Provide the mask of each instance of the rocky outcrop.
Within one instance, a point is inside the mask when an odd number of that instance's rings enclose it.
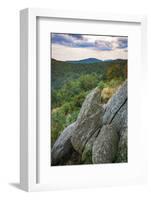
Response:
[[[127,110],[127,82],[126,80],[122,86],[121,86],[107,103],[105,106],[105,112],[103,116],[103,123],[102,121],[103,126],[100,132],[93,145],[92,158],[93,163],[102,163],[123,162],[127,162]]]
[[[128,151],[127,146],[127,128],[126,128],[121,131],[120,141],[119,139],[118,149],[116,161],[117,162],[121,163],[122,162],[127,162],[128,158],[127,157],[127,149]]]
[[[96,139],[97,135],[98,136],[100,129],[98,129],[92,136],[85,145],[84,150],[83,150],[81,159],[82,163],[87,164],[92,164],[92,150],[93,144]]]
[[[52,154],[52,165],[77,164],[88,164],[95,163],[93,164],[104,163],[127,162],[127,80],[124,83],[109,100],[106,104],[102,104],[100,99],[101,93],[100,89],[96,88],[97,89],[92,90],[86,98],[83,104],[77,119],[74,123],[69,126],[64,130],[55,143],[52,149],[51,156]]]
[[[116,92],[108,102],[106,106],[106,111],[103,117],[103,124],[111,124],[113,120],[121,109],[122,109],[124,105],[127,101],[127,81],[124,82],[124,83]]]
[[[73,133],[73,131],[75,128],[75,123],[73,123],[70,125],[64,130],[56,141],[54,145],[53,146],[51,153],[51,165],[62,165],[66,163],[66,161],[68,161],[69,160],[71,155],[73,151],[73,147],[71,143],[71,137]]]
[[[74,133],[71,138],[71,141],[73,146],[75,150],[81,154],[82,154],[83,151],[85,146],[88,141],[102,125],[102,118],[104,110],[101,104],[100,103],[100,90],[97,88],[93,90],[92,91],[86,98],[83,104],[80,112],[76,122],[76,125]]]
[[[116,131],[112,125],[104,125],[101,130],[98,136],[94,142],[93,144],[92,153],[92,160],[94,164],[103,163],[111,163],[115,161],[116,156],[118,148],[118,145],[119,137]]]

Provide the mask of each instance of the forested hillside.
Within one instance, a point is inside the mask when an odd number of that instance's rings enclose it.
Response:
[[[73,122],[76,121],[78,115],[83,102],[85,98],[90,91],[98,86],[100,90],[100,102],[106,103],[108,100],[127,77],[127,60],[116,60],[103,62],[91,63],[72,63],[59,61],[52,59],[51,62],[51,142],[52,146],[60,134],[64,129],[66,127]]]

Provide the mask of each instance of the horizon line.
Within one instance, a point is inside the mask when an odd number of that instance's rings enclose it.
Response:
[[[120,58],[112,59],[99,59],[94,57],[90,57],[81,59],[73,60],[59,60],[51,57],[51,59],[53,59],[57,61],[66,62],[67,62],[71,61],[69,62],[74,61],[80,61],[90,59],[95,59],[99,61],[99,60],[102,61],[113,60],[111,61],[118,60],[129,60],[127,59]]]

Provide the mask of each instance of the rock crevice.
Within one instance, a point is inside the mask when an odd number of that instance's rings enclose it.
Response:
[[[79,164],[89,164],[93,163],[95,164],[102,163],[106,163],[127,162],[127,80],[123,84],[109,100],[106,104],[101,104],[100,99],[100,91],[97,87],[89,93],[84,102],[81,109],[77,119],[74,123],[70,125],[64,130],[55,143],[52,149],[51,153],[51,157],[52,165],[56,165],[77,164],[77,160]]]

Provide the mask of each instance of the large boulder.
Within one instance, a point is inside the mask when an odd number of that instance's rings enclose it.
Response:
[[[98,129],[92,136],[88,141],[85,146],[82,154],[81,160],[83,164],[92,164],[92,150],[93,144],[96,139],[96,138],[98,135],[100,131],[100,129]]]
[[[75,122],[73,123],[66,128],[64,130],[60,135],[54,144],[52,148],[51,155],[51,163],[52,167],[54,165],[62,165],[66,163],[70,158],[71,155],[73,151],[73,146],[72,148],[71,140],[70,140],[73,133],[74,133],[75,125],[76,123]]]
[[[112,125],[104,125],[101,130],[98,136],[94,142],[93,144],[92,153],[92,160],[94,164],[105,163],[111,163],[115,161],[118,148],[118,145],[119,137],[116,131]]]
[[[126,80],[120,88],[117,91],[110,99],[106,104],[102,105],[101,102],[101,94],[100,89],[96,88],[89,93],[86,98],[83,104],[77,119],[74,123],[69,126],[64,130],[55,143],[52,149],[51,155],[52,159],[52,165],[61,165],[84,164],[88,164],[95,163],[93,164],[106,163],[123,162],[127,162],[127,82]]]
[[[103,116],[104,110],[103,106],[100,103],[100,91],[97,87],[96,89],[92,90],[88,96],[86,98],[83,104],[75,125],[76,127],[74,133],[71,138],[71,141],[73,146],[75,150],[81,154],[82,154],[83,151],[85,146],[88,141],[92,136],[102,125],[102,120],[101,116]]]
[[[93,144],[92,153],[92,159],[93,163],[103,163],[122,162],[126,162],[127,158],[127,81],[125,81],[119,88],[116,92],[110,99],[105,106],[104,110],[105,110],[102,121],[103,125],[100,132],[98,136],[95,140]]]
[[[128,160],[127,156],[128,152],[127,143],[127,128],[126,128],[122,130],[120,134],[120,138],[118,146],[118,149],[116,162],[120,163],[123,162],[127,162]]]
[[[119,88],[116,92],[110,99],[106,105],[106,110],[103,117],[103,124],[111,124],[114,118],[126,102],[127,100],[127,81],[125,81],[123,85],[119,87]]]
[[[126,101],[119,110],[114,117],[111,124],[112,124],[118,133],[119,134],[121,134],[122,130],[125,130],[123,129],[127,128],[127,101]]]
[[[100,89],[96,88],[92,90],[86,97],[84,101],[80,110],[80,112],[77,119],[77,123],[79,123],[89,117],[97,112],[100,108],[101,98],[101,94]]]

